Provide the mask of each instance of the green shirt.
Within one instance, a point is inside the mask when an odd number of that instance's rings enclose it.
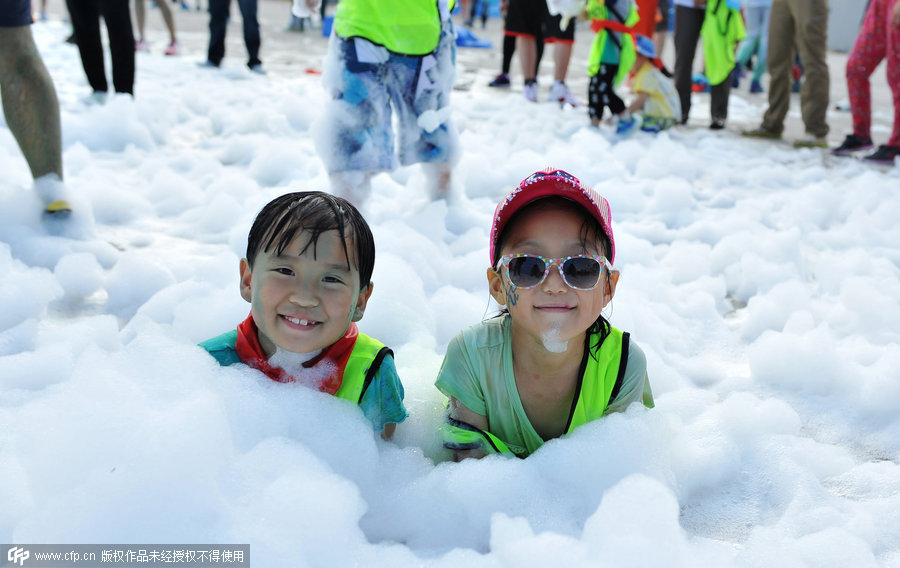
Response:
[[[544,442],[529,421],[518,393],[513,368],[511,336],[511,319],[507,314],[469,327],[451,340],[435,385],[446,396],[455,398],[473,412],[486,417],[489,432],[502,440],[516,455],[527,455],[537,450]],[[646,359],[641,349],[631,341],[622,384],[617,395],[607,406],[605,413],[624,411],[632,402],[642,402],[652,408],[652,396],[646,370]]]

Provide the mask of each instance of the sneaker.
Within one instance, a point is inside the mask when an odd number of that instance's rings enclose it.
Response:
[[[893,165],[894,161],[900,154],[900,147],[896,146],[880,145],[874,153],[863,158],[864,161],[888,165]]]
[[[793,146],[799,148],[827,148],[828,145],[827,140],[824,136],[816,136],[808,133],[803,137],[793,142]]]
[[[135,52],[149,52],[149,43],[144,39],[140,39],[135,42]]]
[[[709,127],[712,130],[722,130],[725,128],[726,120],[721,118],[713,118],[711,123]]]
[[[632,115],[627,119],[619,119],[617,123],[616,130],[616,134],[622,136],[626,135],[637,125],[637,121]]]
[[[873,149],[873,144],[871,138],[867,137],[861,137],[854,134],[846,135],[844,142],[838,147],[831,151],[832,154],[838,156],[846,156],[858,151]]]
[[[251,72],[261,75],[266,75],[266,71],[263,67],[261,63],[255,63],[257,64],[250,65],[249,68]]]
[[[561,108],[568,104],[576,108],[582,105],[580,102],[566,85],[561,81],[554,81],[551,87],[549,99],[551,101],[558,102]]]
[[[751,80],[751,85],[748,92],[752,93],[761,93],[765,92],[759,81],[755,79]]]
[[[172,41],[167,47],[163,53],[167,56],[175,56],[180,54],[180,46],[177,41]]]
[[[509,75],[505,73],[500,73],[487,85],[490,87],[506,88],[510,87],[511,83]]]
[[[782,134],[771,131],[761,126],[755,129],[742,131],[742,136],[754,138],[775,139],[782,139]]]
[[[537,102],[538,90],[538,86],[536,82],[531,83],[526,83],[523,90],[523,94],[525,99],[531,102]]]

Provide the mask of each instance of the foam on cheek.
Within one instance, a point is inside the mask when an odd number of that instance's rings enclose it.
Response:
[[[568,342],[560,340],[560,329],[557,325],[552,328],[544,332],[541,337],[544,348],[551,353],[562,353],[566,351]]]

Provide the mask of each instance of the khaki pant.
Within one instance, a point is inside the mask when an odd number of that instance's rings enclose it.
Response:
[[[830,130],[825,119],[829,101],[830,78],[826,59],[827,43],[827,30],[829,9],[828,0],[773,0],[770,21],[767,65],[770,74],[769,105],[763,119],[762,127],[766,130],[780,134],[784,128],[784,119],[789,109],[792,79],[791,75],[795,51],[799,54],[805,76],[800,95],[802,117],[807,134],[825,137]]]

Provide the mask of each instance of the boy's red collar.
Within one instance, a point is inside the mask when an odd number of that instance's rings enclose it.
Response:
[[[261,371],[270,378],[279,382],[288,383],[296,381],[293,377],[280,368],[270,365],[259,341],[258,334],[258,329],[251,314],[237,326],[237,337],[235,348],[242,362]],[[327,347],[316,357],[304,364],[305,367],[312,367],[321,361],[326,359],[335,362],[335,372],[321,384],[318,390],[334,395],[340,387],[343,379],[343,372],[358,337],[358,328],[356,323],[351,323],[346,333],[337,342]]]

